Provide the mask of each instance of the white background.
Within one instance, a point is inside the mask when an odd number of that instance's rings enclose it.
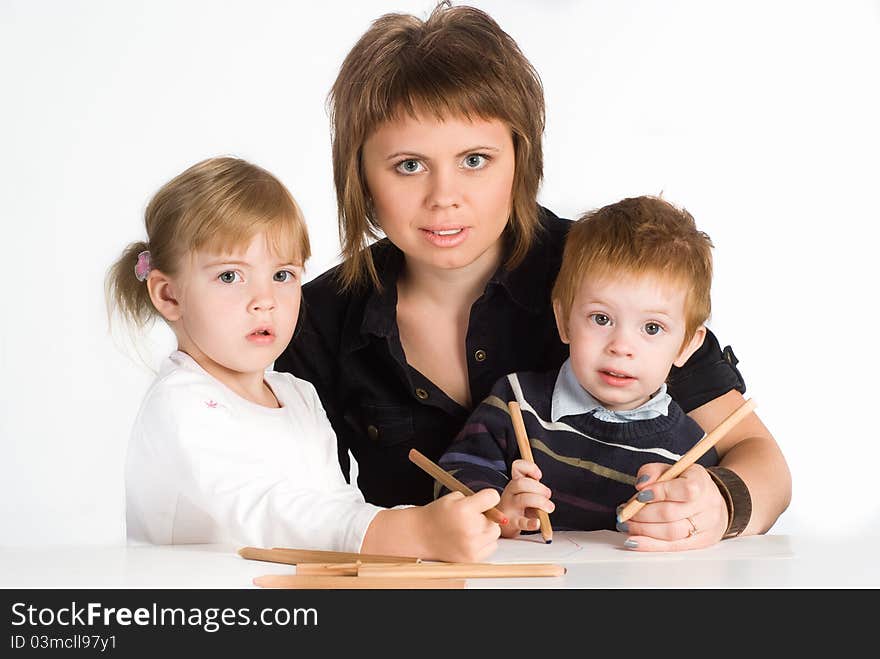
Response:
[[[878,186],[880,179],[880,5],[876,2],[537,2],[477,0],[515,38],[544,80],[548,114],[542,203],[567,218],[626,196],[657,192],[690,210],[716,243],[713,330],[735,349],[758,411],[778,439],[793,471],[795,498],[773,532],[857,536],[880,527],[880,495],[875,484],[880,466],[876,381]],[[199,159],[220,154],[235,154],[267,167],[288,185],[307,215],[314,250],[309,279],[337,261],[338,246],[325,98],[344,56],[371,20],[398,9],[426,17],[433,1],[285,2],[64,2],[0,0],[0,219],[4,292],[0,328],[0,545],[117,543],[123,541],[123,461],[129,428],[152,373],[121,337],[108,334],[103,295],[103,274],[127,242],[143,238],[143,209],[160,184]],[[159,327],[139,343],[144,362],[154,366],[173,346],[167,328]]]

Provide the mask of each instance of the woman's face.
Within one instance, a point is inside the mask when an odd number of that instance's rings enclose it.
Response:
[[[500,262],[502,249],[500,238],[510,216],[515,162],[514,148],[510,130],[503,121],[450,117],[440,120],[432,116],[421,115],[416,118],[405,115],[399,119],[384,123],[366,140],[362,152],[363,167],[376,219],[389,239],[406,254],[408,266],[446,270],[484,266],[493,268]]]

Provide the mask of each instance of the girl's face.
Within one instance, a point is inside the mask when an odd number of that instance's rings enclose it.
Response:
[[[429,115],[420,115],[416,118],[405,115],[399,119],[382,124],[365,142],[362,151],[362,163],[376,218],[388,238],[405,253],[408,266],[450,270],[483,264],[493,269],[501,260],[501,236],[511,212],[515,157],[510,129],[503,121],[475,118],[472,122],[457,116],[441,120]]]
[[[302,265],[284,261],[271,250],[264,234],[257,234],[247,246],[226,255],[196,251],[175,278],[175,292],[178,304],[177,319],[172,323],[181,349],[192,357],[207,371],[219,379],[228,383],[242,374],[260,373],[277,358],[291,340],[300,306]]]

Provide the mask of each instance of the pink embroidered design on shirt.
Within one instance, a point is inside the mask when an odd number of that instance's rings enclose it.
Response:
[[[212,400],[208,400],[204,403],[210,408],[216,408],[218,404],[216,401]]]

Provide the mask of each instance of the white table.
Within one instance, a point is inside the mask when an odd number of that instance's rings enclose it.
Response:
[[[725,541],[707,549],[677,553],[638,553],[623,548],[624,535],[607,531],[587,533],[556,532],[552,546],[541,543],[539,535],[501,541],[499,551],[488,560],[492,562],[551,562],[565,565],[567,573],[559,578],[473,579],[466,582],[469,588],[880,588],[880,561],[876,560],[877,541],[872,538],[836,540],[778,535],[755,536]],[[293,573],[295,566],[246,560],[237,555],[236,547],[217,545],[164,546],[30,547],[0,548],[0,588],[253,588],[252,579],[258,575]]]

